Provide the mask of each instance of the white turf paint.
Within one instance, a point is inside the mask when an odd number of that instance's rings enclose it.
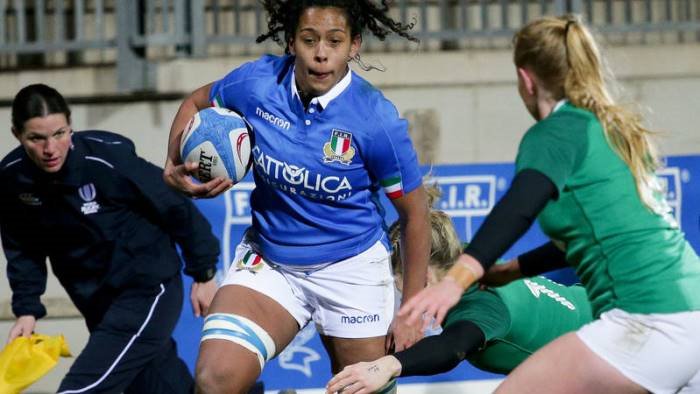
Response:
[[[451,382],[423,384],[419,383],[407,384],[398,384],[398,394],[429,394],[433,393],[448,394],[483,394],[492,393],[502,380],[498,379],[492,380],[479,380]],[[322,389],[297,389],[296,394],[323,394],[326,392]],[[267,394],[277,394],[280,390],[271,390],[264,392]]]

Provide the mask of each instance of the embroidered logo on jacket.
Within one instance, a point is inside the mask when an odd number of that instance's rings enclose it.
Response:
[[[349,132],[337,129],[332,129],[331,137],[330,141],[326,142],[323,147],[324,161],[326,163],[337,161],[348,166],[355,154],[355,149],[351,146],[352,138],[352,134]]]
[[[32,193],[22,193],[18,195],[19,200],[25,204],[31,206],[38,206],[42,205],[42,201]]]
[[[80,187],[78,190],[78,194],[84,202],[82,206],[81,205],[81,210],[84,215],[92,214],[98,212],[101,206],[95,201],[96,195],[96,189],[93,183],[89,183]]]

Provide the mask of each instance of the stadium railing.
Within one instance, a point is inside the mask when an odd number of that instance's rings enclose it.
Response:
[[[176,58],[256,54],[271,50],[271,44],[255,45],[255,39],[266,27],[266,14],[257,0],[0,0],[0,70],[116,64],[120,90],[124,92],[147,91],[153,87],[155,63]],[[544,15],[554,15],[569,12],[580,13],[611,44],[700,42],[700,0],[397,0],[388,2],[393,16],[405,22],[415,23],[414,34],[421,39],[421,50],[451,50],[467,48],[503,48],[508,46],[513,32],[529,20]],[[415,45],[390,39],[384,43],[373,40],[366,41],[366,51],[403,51],[415,49]]]

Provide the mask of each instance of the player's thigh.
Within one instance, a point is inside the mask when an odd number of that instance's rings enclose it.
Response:
[[[298,322],[277,302],[271,298],[255,290],[239,285],[227,285],[220,288],[217,292],[210,308],[210,314],[207,319],[217,316],[241,320],[246,319],[263,331],[262,335],[268,335],[274,344],[276,354],[280,352],[293,338],[299,330]],[[197,366],[198,375],[206,369],[214,370],[227,374],[233,371],[238,375],[254,380],[260,374],[260,366],[257,354],[248,349],[239,342],[223,339],[206,339],[208,320],[205,324],[204,338],[201,343]],[[251,327],[243,327],[244,330]]]
[[[637,394],[648,393],[643,388],[630,380],[601,358],[594,353],[580,340],[575,333],[569,333],[555,340],[536,352],[510,373],[503,383],[497,388],[496,393],[516,393],[520,394],[539,393],[583,394],[588,393],[622,393]]]
[[[330,357],[332,366],[333,373],[337,373],[342,370],[345,366],[364,361],[371,361],[379,358],[385,355],[385,336],[365,338],[342,338],[325,336],[321,336],[322,341]]]

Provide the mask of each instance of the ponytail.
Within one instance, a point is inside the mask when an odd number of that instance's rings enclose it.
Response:
[[[643,203],[652,210],[657,205],[654,196],[654,192],[659,192],[657,183],[653,181],[654,173],[661,165],[657,152],[651,140],[653,133],[642,125],[641,115],[615,103],[606,87],[607,68],[600,54],[595,40],[588,29],[580,20],[578,16],[566,15],[558,18],[548,17],[532,22],[521,29],[514,37],[515,50],[514,59],[517,66],[530,68],[543,82],[546,88],[555,95],[556,99],[567,99],[576,107],[587,109],[596,115],[603,127],[606,137],[613,149],[627,164],[634,178],[639,196]]]

